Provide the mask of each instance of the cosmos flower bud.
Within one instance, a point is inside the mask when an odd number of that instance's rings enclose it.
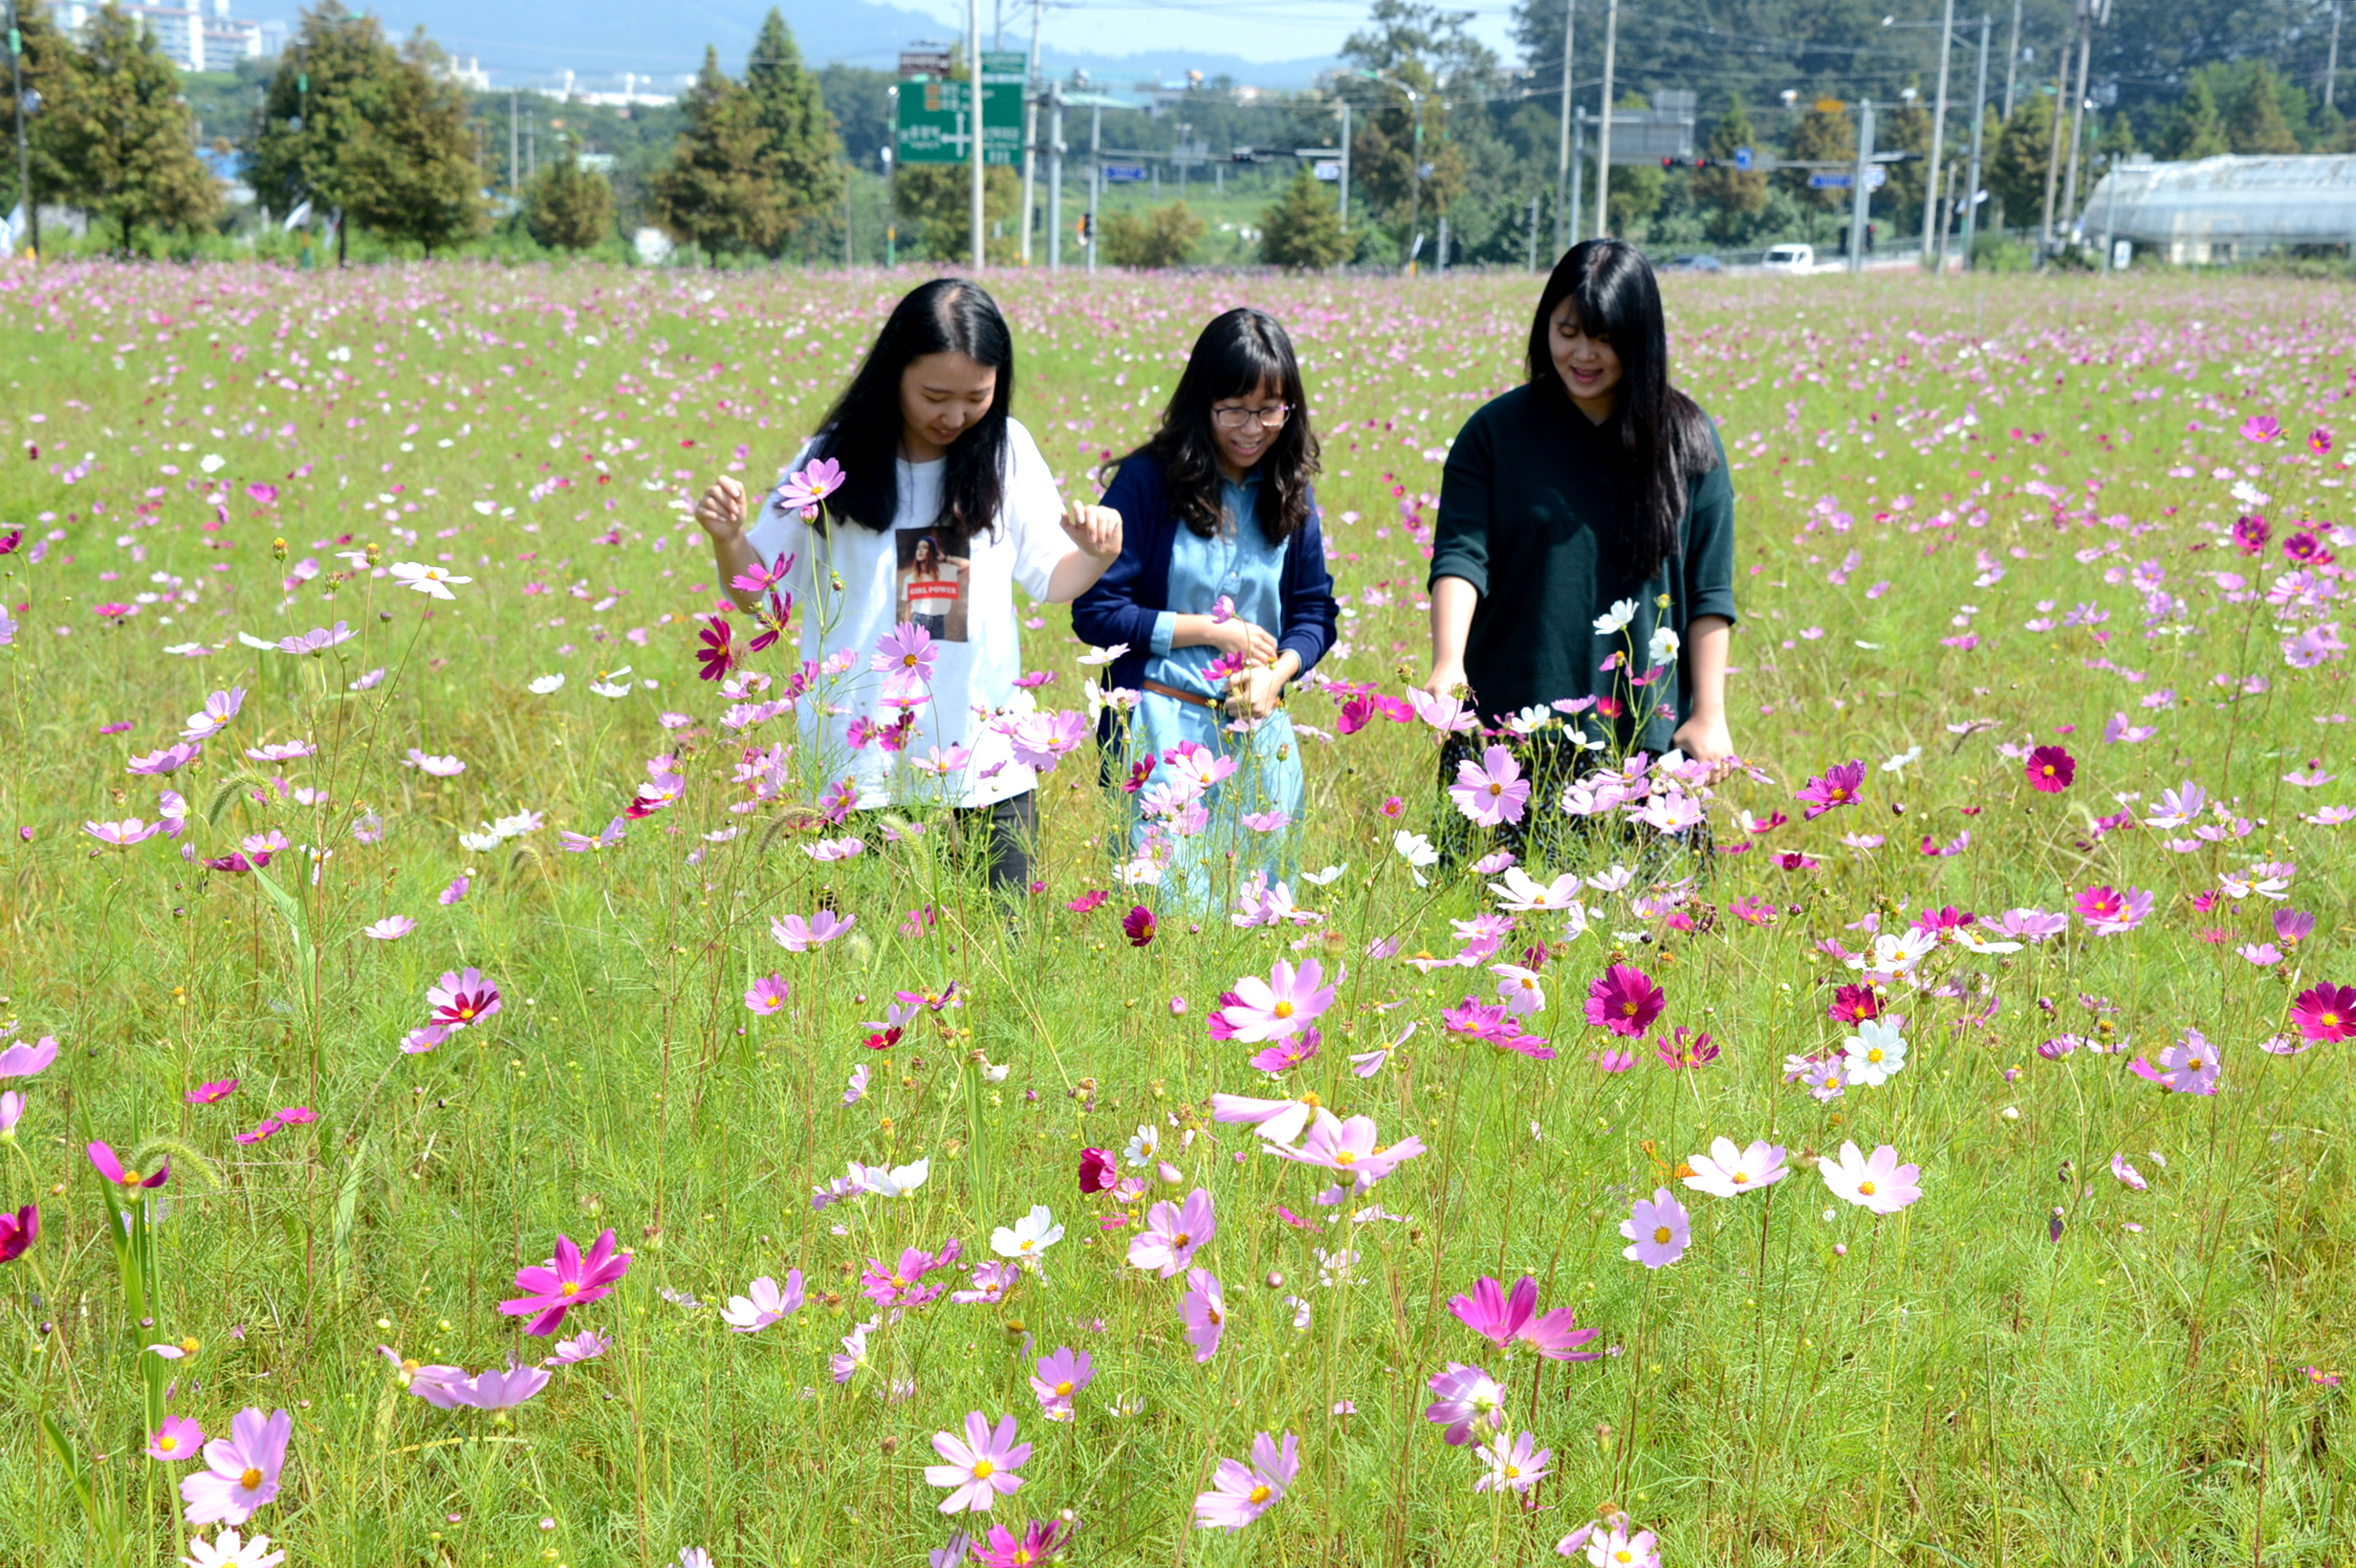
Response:
[[[1166,1160],[1157,1165],[1157,1177],[1164,1185],[1175,1187],[1184,1183],[1186,1179],[1185,1174],[1176,1166]]]

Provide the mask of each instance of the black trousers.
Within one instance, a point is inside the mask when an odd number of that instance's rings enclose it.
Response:
[[[1027,791],[986,807],[957,808],[951,813],[954,826],[953,852],[964,865],[978,856],[986,868],[991,892],[1019,896],[1028,890],[1037,836],[1037,802],[1036,791]]]

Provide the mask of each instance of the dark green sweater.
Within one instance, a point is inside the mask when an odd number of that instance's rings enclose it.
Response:
[[[1461,577],[1479,593],[1464,659],[1477,710],[1492,725],[1524,708],[1578,697],[1617,698],[1626,712],[1605,731],[1623,748],[1663,752],[1686,712],[1691,621],[1701,615],[1734,619],[1733,490],[1724,451],[1712,428],[1717,462],[1707,474],[1689,474],[1689,505],[1680,526],[1683,548],[1648,578],[1638,579],[1612,541],[1633,527],[1633,505],[1624,459],[1608,431],[1590,423],[1558,388],[1534,383],[1511,390],[1475,412],[1457,435],[1446,462],[1429,577]],[[1633,643],[1636,674],[1650,664],[1647,650],[1656,626],[1667,624],[1686,642],[1675,672],[1646,690],[1630,692],[1628,669],[1599,670],[1610,654]],[[1596,633],[1592,623],[1621,599],[1636,600],[1636,617],[1623,634]],[[1640,732],[1634,719],[1648,708],[1658,709]]]

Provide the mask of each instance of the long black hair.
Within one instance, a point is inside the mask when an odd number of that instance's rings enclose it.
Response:
[[[1718,461],[1709,421],[1697,403],[1670,383],[1667,331],[1657,282],[1648,262],[1635,246],[1620,239],[1600,238],[1576,245],[1557,263],[1541,293],[1528,338],[1529,378],[1571,412],[1568,392],[1555,367],[1550,343],[1552,316],[1567,298],[1577,322],[1587,335],[1607,341],[1623,366],[1609,427],[1625,461],[1634,501],[1633,533],[1616,544],[1639,578],[1648,578],[1683,548],[1679,526],[1688,505],[1690,481],[1712,470]]]
[[[849,519],[879,533],[893,529],[899,507],[897,469],[905,421],[900,395],[903,376],[912,360],[930,355],[954,352],[996,372],[994,394],[988,411],[947,448],[940,515],[928,521],[953,545],[963,546],[976,531],[993,530],[1005,490],[1009,450],[1008,424],[1015,369],[1011,334],[994,301],[978,284],[962,278],[940,278],[914,289],[897,303],[854,377],[822,424],[811,457],[834,459],[843,467],[845,478],[827,514]]]
[[[1319,468],[1319,445],[1312,430],[1298,363],[1287,333],[1274,317],[1250,307],[1237,307],[1214,318],[1199,336],[1164,413],[1162,426],[1144,450],[1162,466],[1172,511],[1197,536],[1211,537],[1219,531],[1224,516],[1222,481],[1211,410],[1216,402],[1255,395],[1263,386],[1272,388],[1291,412],[1255,467],[1262,479],[1256,502],[1257,518],[1270,542],[1281,544],[1306,526],[1311,505],[1310,485]]]

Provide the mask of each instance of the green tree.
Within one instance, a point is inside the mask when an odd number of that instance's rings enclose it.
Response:
[[[1116,267],[1138,269],[1165,269],[1180,265],[1189,258],[1206,230],[1206,222],[1182,201],[1149,210],[1143,218],[1120,212],[1105,217],[1102,243],[1104,258]]]
[[[51,24],[37,0],[23,0],[16,18],[23,53],[21,70],[29,98],[37,104],[59,105],[71,90],[74,48]],[[27,115],[31,181],[35,204],[59,200],[70,191],[69,176],[59,155],[59,119],[34,110]],[[24,195],[18,188],[19,169],[11,141],[0,149],[0,216],[11,209]],[[0,71],[0,130],[12,134],[16,108],[11,76]]]
[[[1267,264],[1297,271],[1324,271],[1346,259],[1354,247],[1341,224],[1335,196],[1305,168],[1299,170],[1277,201],[1262,211],[1260,253]]]
[[[1897,232],[1918,234],[1930,172],[1928,159],[1931,147],[1931,114],[1922,101],[1919,80],[1909,83],[1916,95],[1887,111],[1877,110],[1876,153],[1906,152],[1917,155],[1914,160],[1887,165],[1885,185],[1874,194],[1874,207],[1887,219],[1894,222]],[[1951,146],[1942,152],[1952,155]]]
[[[2278,80],[2271,66],[2260,60],[2232,101],[2226,123],[2226,135],[2234,153],[2247,155],[2297,154],[2301,148],[2284,113]]]
[[[482,229],[481,172],[474,160],[475,142],[467,122],[466,95],[448,76],[446,56],[419,31],[385,67],[371,74],[355,93],[356,129],[352,143],[341,155],[346,218],[388,239],[420,243],[428,254],[471,237]]]
[[[912,164],[896,171],[896,204],[903,232],[913,234],[927,258],[949,263],[968,259],[971,253],[971,165],[961,164]],[[1011,262],[1018,255],[1019,236],[1007,231],[1018,202],[1018,175],[1011,166],[990,166],[985,173],[985,258],[993,265]]]
[[[1722,243],[1731,242],[1741,229],[1744,221],[1762,212],[1767,205],[1767,178],[1761,171],[1736,169],[1734,160],[1738,148],[1757,148],[1756,133],[1738,93],[1712,127],[1704,151],[1711,162],[1692,178],[1694,200],[1710,209],[1709,225],[1712,235]]]
[[[179,74],[140,23],[110,3],[86,24],[82,47],[70,54],[61,100],[44,107],[43,117],[55,117],[53,148],[73,200],[95,218],[117,225],[126,251],[137,227],[189,229],[209,220],[221,207],[218,184],[195,156],[195,120],[180,95]]]
[[[789,233],[816,216],[832,214],[842,201],[845,174],[841,143],[816,75],[805,68],[796,41],[777,9],[771,9],[753,46],[745,81],[765,139],[765,158],[783,207],[786,229]]]
[[[2194,75],[2164,131],[2162,148],[2172,160],[2189,161],[2225,154],[2230,150],[2216,98],[2205,76]]]
[[[769,132],[760,120],[759,106],[750,92],[720,70],[715,50],[708,48],[701,73],[682,103],[687,125],[679,138],[672,163],[655,181],[653,193],[660,223],[677,239],[691,242],[712,254],[750,250],[774,255],[791,229],[792,214],[779,190],[769,156]]]
[[[297,33],[282,54],[246,144],[248,176],[265,211],[287,215],[307,200],[323,215],[351,209],[359,187],[356,153],[366,119],[375,111],[376,84],[400,64],[375,18],[347,11],[338,0],[323,0],[301,12]],[[345,231],[338,226],[338,250]]]
[[[557,160],[535,175],[524,194],[523,218],[528,230],[541,245],[572,250],[588,250],[614,236],[614,207],[611,188],[602,175],[581,167],[568,139]]]
[[[1472,13],[1451,12],[1413,0],[1376,0],[1367,27],[1348,36],[1342,55],[1357,72],[1380,74],[1385,82],[1347,76],[1342,83],[1356,109],[1352,152],[1353,185],[1371,209],[1397,231],[1397,250],[1403,261],[1415,237],[1406,230],[1410,210],[1418,226],[1429,231],[1466,190],[1472,172],[1494,142],[1486,98],[1498,77],[1496,55],[1465,30]],[[1415,151],[1418,117],[1422,125],[1420,168]],[[1417,94],[1423,101],[1411,104],[1402,87]]]
[[[1788,140],[1785,157],[1793,161],[1817,162],[1854,166],[1857,151],[1855,127],[1845,111],[1812,109],[1801,120]],[[1778,174],[1778,180],[1802,205],[1820,211],[1845,210],[1850,200],[1850,191],[1812,188],[1808,180],[1810,169],[1794,169]]]
[[[2016,104],[2013,115],[2005,122],[1987,167],[1987,185],[2003,223],[2014,226],[2034,225],[2040,220],[2050,152],[2055,101],[2048,94],[2028,93]]]

